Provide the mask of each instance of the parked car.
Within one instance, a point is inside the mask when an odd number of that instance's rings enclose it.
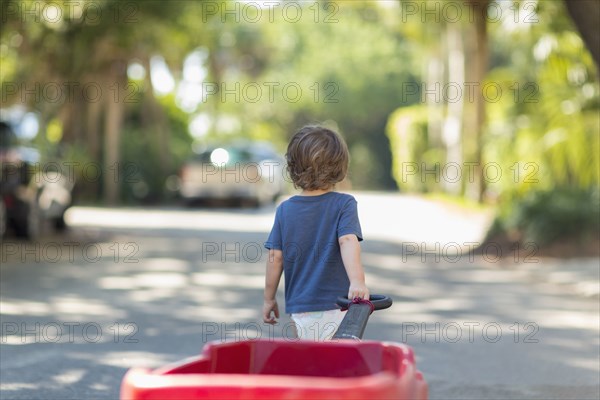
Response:
[[[39,151],[35,148],[19,145],[17,136],[10,124],[4,121],[0,121],[0,197],[0,236],[4,235],[9,228],[13,229],[18,236],[35,239],[41,234],[46,222],[50,222],[56,230],[63,230],[66,226],[63,215],[72,202],[72,190],[75,183],[59,171],[41,164]]]
[[[222,200],[242,202],[250,202],[255,206],[260,206],[274,201],[282,192],[284,188],[284,159],[268,143],[256,142],[247,143],[241,142],[235,144],[209,147],[196,154],[181,167],[180,174],[180,196],[190,204],[198,200]]]

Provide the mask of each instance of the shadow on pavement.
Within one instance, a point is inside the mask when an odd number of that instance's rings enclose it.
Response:
[[[284,314],[275,329],[260,322],[266,251],[261,247],[267,235],[263,225],[234,232],[229,229],[147,228],[74,228],[68,235],[33,244],[16,241],[3,243],[0,290],[2,294],[1,398],[6,399],[43,398],[116,398],[125,369],[135,366],[156,366],[197,354],[207,341],[289,336],[289,318]],[[363,243],[362,253],[371,292],[392,295],[395,305],[372,316],[365,335],[367,339],[404,342],[414,347],[420,366],[431,386],[431,398],[544,398],[561,391],[577,394],[577,398],[598,398],[598,305],[582,299],[568,297],[545,285],[532,286],[518,270],[492,268],[479,258],[464,257],[453,262],[433,255],[407,255],[400,243],[366,239]],[[16,254],[6,255],[6,248],[15,245]],[[284,304],[281,284],[279,298],[282,314]],[[42,254],[37,261],[31,244]],[[55,256],[56,245],[62,249],[60,257]]]

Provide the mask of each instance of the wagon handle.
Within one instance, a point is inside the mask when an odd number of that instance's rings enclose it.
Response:
[[[392,298],[382,295],[370,295],[368,301],[361,301],[351,300],[346,297],[338,297],[337,304],[343,308],[348,310],[332,339],[349,339],[360,340],[364,333],[369,317],[373,310],[378,310],[388,308],[392,305]]]
[[[374,306],[374,310],[378,310],[385,309],[391,307],[392,303],[393,303],[392,299],[388,296],[382,295],[370,295],[368,301]],[[338,297],[336,303],[343,309],[348,309],[352,305],[354,300],[350,300],[346,296],[342,297]]]

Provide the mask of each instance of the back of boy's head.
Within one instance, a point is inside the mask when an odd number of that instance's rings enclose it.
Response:
[[[319,126],[305,126],[295,133],[291,139],[286,152],[287,168],[295,187],[307,190],[329,189],[345,178],[348,168],[349,156],[346,143],[335,131]]]

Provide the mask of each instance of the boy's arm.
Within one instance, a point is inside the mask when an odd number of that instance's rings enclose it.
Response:
[[[277,323],[276,318],[279,318],[279,312],[276,297],[277,290],[283,270],[283,255],[281,250],[270,249],[269,251],[266,269],[266,274],[264,294],[263,317],[263,322],[272,324]],[[273,313],[274,317],[270,315]]]
[[[360,247],[357,236],[353,234],[349,234],[339,237],[338,241],[340,246],[341,255],[350,283],[348,298],[351,299],[358,297],[365,299],[369,299],[369,291],[365,283],[365,277],[363,267],[360,258]]]

